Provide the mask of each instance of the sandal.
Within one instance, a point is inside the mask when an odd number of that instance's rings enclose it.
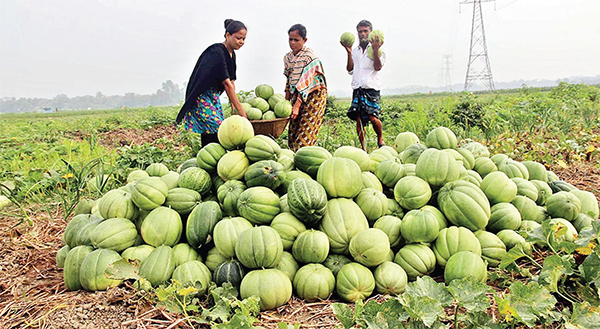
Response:
[[[382,148],[380,147],[385,146],[387,145],[384,143],[380,143],[382,144],[378,144],[378,148]]]

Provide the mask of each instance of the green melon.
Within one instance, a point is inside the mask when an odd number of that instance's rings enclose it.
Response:
[[[581,201],[581,208],[580,212],[591,217],[593,219],[598,219],[600,214],[599,210],[598,201],[594,194],[590,192],[581,190],[573,190],[569,192],[573,194]]]
[[[155,248],[152,246],[146,244],[142,244],[144,245],[135,246],[125,249],[121,254],[122,258],[133,260],[136,259],[141,263],[142,263],[147,259],[149,255]]]
[[[157,247],[162,245],[173,246],[178,243],[182,233],[183,227],[181,216],[173,209],[165,207],[158,207],[150,212],[143,221],[140,229],[140,233],[147,244]]]
[[[520,195],[525,196],[529,198],[535,202],[537,200],[538,196],[538,190],[535,184],[530,181],[523,178],[516,177],[511,179],[517,186],[517,195]]]
[[[402,224],[400,227],[401,234],[407,244],[414,243],[429,243],[434,241],[437,237],[440,230],[438,220],[433,212],[415,209],[407,212],[402,220]]]
[[[207,292],[212,279],[212,275],[210,271],[206,265],[201,262],[197,260],[191,260],[176,266],[172,274],[172,280],[178,281],[185,286],[188,285],[192,285],[199,290],[195,293],[198,295],[203,295]],[[200,284],[200,288],[198,288],[198,283]]]
[[[498,169],[496,165],[490,158],[486,157],[476,157],[475,162],[473,169],[474,170],[483,178],[490,173],[493,172],[497,171]]]
[[[211,178],[209,173],[203,169],[198,167],[193,167],[187,169],[181,173],[178,179],[178,186],[183,188],[187,188],[195,191],[203,195],[209,192],[212,184]]]
[[[213,273],[213,280],[218,286],[222,286],[226,282],[239,289],[242,280],[245,275],[246,271],[240,262],[236,260],[230,260],[220,263],[216,268]]]
[[[350,199],[340,198],[335,199],[330,199],[327,204],[325,213],[320,223],[319,229],[327,234],[330,242],[330,252],[338,254],[347,254],[350,241],[357,233],[368,228],[369,223],[357,204]]]
[[[416,143],[419,143],[420,141],[417,135],[412,132],[400,132],[396,137],[393,146],[395,150],[399,153],[402,152],[409,146]]]
[[[94,291],[105,290],[110,287],[117,287],[123,280],[116,280],[108,278],[105,274],[105,270],[109,267],[109,265],[121,259],[121,256],[115,250],[101,249],[96,249],[85,257],[82,262],[79,272],[79,278],[82,288],[89,291]]]
[[[355,202],[363,212],[365,216],[369,222],[375,222],[379,218],[383,216],[387,213],[389,204],[386,196],[381,192],[372,188],[364,188],[354,199]]]
[[[486,228],[489,232],[498,232],[504,229],[516,230],[520,227],[522,219],[521,214],[517,208],[511,203],[502,202],[496,204],[491,207],[491,214],[490,219]]]
[[[218,143],[210,143],[203,147],[198,153],[196,157],[196,162],[197,166],[211,174],[216,173],[217,165],[221,157],[225,155],[227,151]],[[180,173],[184,171],[183,169]]]
[[[388,215],[380,217],[373,225],[373,227],[382,230],[387,235],[390,242],[390,247],[395,248],[399,246],[404,243],[401,231],[402,220],[395,216]]]
[[[427,245],[421,244],[410,244],[401,248],[396,255],[394,259],[394,262],[400,265],[405,271],[409,279],[413,280],[421,276],[427,275],[435,270],[436,261],[436,257],[434,253]]]
[[[128,219],[124,218],[112,218],[100,222],[90,233],[91,244],[98,249],[108,249],[120,252],[134,245],[138,233],[135,224]]]
[[[394,187],[394,197],[400,206],[406,209],[418,209],[427,204],[432,196],[432,191],[428,183],[424,180],[416,176],[407,176],[400,179]]]
[[[349,32],[344,32],[340,37],[340,41],[344,46],[348,47],[352,47],[355,41],[355,37],[353,33]]]
[[[363,188],[372,188],[380,192],[383,192],[383,187],[381,181],[371,172],[369,172],[363,171],[361,175],[362,180],[363,184]]]
[[[298,297],[307,301],[324,300],[328,298],[335,288],[335,278],[332,272],[326,267],[320,264],[306,264],[297,271],[293,281],[293,286]]]
[[[157,177],[161,177],[169,173],[169,169],[165,164],[159,163],[152,163],[146,168],[146,172],[151,176]]]
[[[405,289],[407,284],[408,278],[407,274],[401,266],[391,261],[386,261],[379,265],[374,271],[375,287],[376,292],[380,294],[391,295],[400,295]]]
[[[342,197],[349,198],[354,198],[362,190],[362,180],[356,179],[356,178],[361,176],[361,170],[357,163],[351,159],[334,157],[326,160],[319,167],[317,175],[317,182],[323,186],[328,195],[332,198]]]
[[[231,218],[224,218],[215,225],[213,232],[213,238],[215,246],[219,254],[226,258],[230,258],[235,256],[235,246],[239,235],[246,230],[252,228],[252,224],[247,220],[241,217],[233,217]]]
[[[187,243],[180,243],[173,246],[173,252],[175,264],[176,267],[186,262],[198,259],[198,252]]]
[[[239,195],[237,206],[240,215],[252,223],[259,225],[268,225],[276,215],[280,213],[280,204],[279,197],[269,188],[261,186],[255,186],[257,187],[252,187],[245,190]]]
[[[292,246],[298,235],[307,229],[303,222],[297,219],[293,214],[289,213],[279,213],[273,220],[269,225],[276,230],[279,234],[282,240],[284,250],[291,250]]]
[[[252,125],[248,119],[238,115],[233,115],[223,120],[218,131],[218,138],[219,142],[225,149],[230,150],[243,148],[248,140],[254,136],[254,130]]]
[[[562,218],[566,219],[570,221],[574,220],[581,211],[581,202],[577,196],[570,192],[562,191],[553,194],[547,199],[546,203],[546,207],[549,215],[553,218]]]
[[[342,267],[347,264],[353,262],[349,258],[343,255],[337,254],[329,254],[325,260],[322,264],[326,267],[331,270],[334,276],[337,276],[337,274]]]
[[[318,170],[321,164],[326,160],[332,158],[331,153],[322,147],[316,146],[306,146],[299,149],[296,153],[294,159],[294,163],[297,169],[306,173],[312,177],[316,178]]]
[[[443,152],[434,148],[429,148],[420,155],[416,164],[416,175],[424,180],[429,184],[433,186],[442,186],[446,183],[458,180],[460,176],[460,172],[461,164],[455,160],[453,156],[447,152]]]
[[[461,251],[451,256],[448,261],[444,271],[444,280],[447,284],[456,279],[461,279],[469,277],[473,277],[480,282],[485,283],[487,279],[487,271],[486,266],[482,258],[478,255],[469,251]]]
[[[480,185],[481,190],[485,193],[491,205],[502,202],[509,203],[516,197],[518,188],[516,184],[502,171],[496,171],[491,173],[490,173],[484,177]]]
[[[368,298],[373,292],[375,288],[375,280],[371,271],[366,267],[358,263],[350,263],[343,266],[337,274],[336,277],[336,292],[344,301],[352,303],[358,300],[362,300]]]
[[[229,152],[222,157],[219,161],[217,165],[217,172],[219,177],[225,181],[232,179],[237,180],[241,180],[249,166],[249,160],[246,156],[244,152],[236,150]]]
[[[277,231],[269,226],[256,226],[240,233],[237,239],[235,247],[235,253],[238,260],[245,266],[250,269],[267,268],[275,267],[280,262],[283,252],[283,247],[282,240]]]
[[[299,265],[290,252],[284,251],[281,260],[277,266],[275,268],[285,273],[291,281],[293,281],[296,273],[299,268]]]
[[[221,209],[218,203],[214,201],[206,201],[197,205],[188,216],[186,223],[186,228],[185,232],[188,243],[194,248],[198,248],[204,245],[210,241],[209,237],[213,235],[213,232],[216,225],[222,218],[222,214]]]
[[[427,148],[428,147],[424,144],[420,143],[416,143],[406,147],[406,149],[398,156],[401,160],[403,164],[416,164],[420,156]]]
[[[359,148],[352,146],[342,146],[337,148],[333,154],[333,157],[338,157],[350,159],[356,162],[359,166],[362,171],[371,171],[373,166],[372,161],[369,155],[363,150]]]
[[[191,189],[178,187],[169,190],[164,204],[165,207],[169,207],[178,212],[181,216],[188,215],[192,211],[201,200],[201,195],[196,191]]]
[[[171,277],[175,268],[175,263],[173,251],[170,246],[162,245],[157,247],[151,252],[146,260],[142,264],[139,271],[140,275],[145,278],[154,286],[166,283]]]
[[[260,186],[264,186],[274,190],[282,184],[282,182],[285,178],[286,174],[282,165],[276,161],[270,160],[261,160],[249,166],[244,175],[244,178],[248,187]]]
[[[330,249],[328,237],[325,233],[314,229],[302,231],[296,238],[292,247],[292,254],[297,261],[301,263],[322,263],[327,257]]]
[[[438,237],[433,245],[433,250],[438,264],[443,267],[446,266],[447,260],[454,254],[460,251],[470,251],[478,255],[481,255],[481,245],[479,241],[476,237],[473,232],[463,227],[452,226],[445,229],[440,230]]]
[[[288,276],[283,272],[277,269],[262,269],[249,272],[242,280],[240,288],[240,295],[242,299],[252,296],[257,296],[260,300],[260,310],[266,310],[273,309],[282,305],[288,302],[292,295],[292,283]]]
[[[98,205],[98,209],[102,218],[108,219],[111,218],[126,218],[131,220],[135,219],[138,215],[139,210],[132,200],[131,194],[125,191],[116,189],[117,190],[111,190],[104,195],[100,200]]]
[[[450,182],[440,189],[437,200],[440,209],[448,221],[455,225],[466,227],[474,231],[480,229],[484,229],[488,222],[491,214],[489,201],[484,193],[480,188],[473,184],[468,182],[459,180],[459,181]]]
[[[494,267],[498,266],[506,254],[506,247],[500,238],[499,238],[494,234],[490,232],[479,230],[474,233],[474,234],[480,243],[481,247],[481,256],[490,266]]]
[[[139,180],[134,183],[131,195],[133,203],[143,210],[152,210],[162,205],[165,201],[169,190],[167,185],[157,177],[147,177]]]
[[[264,160],[277,160],[277,159],[281,153],[281,148],[274,139],[268,136],[264,135],[256,135],[247,141],[245,147],[244,151],[249,160],[254,162]]]
[[[69,251],[66,256],[64,263],[63,278],[66,288],[71,291],[78,290],[82,288],[80,280],[80,273],[81,265],[86,256],[94,250],[91,246],[76,246]]]
[[[283,101],[278,102],[273,109],[274,115],[278,118],[285,118],[290,116],[292,112],[293,108],[292,104],[290,101],[286,100],[281,100]]]
[[[365,230],[360,231],[351,238],[348,248],[350,254],[356,262],[368,267],[376,266],[385,261],[390,249],[390,243],[387,234],[381,230],[374,228],[370,228]]]
[[[287,201],[291,212],[301,221],[309,225],[313,225],[318,223],[324,215],[327,204],[327,192],[319,183],[309,178],[297,178],[290,183],[287,189]]]
[[[431,148],[442,149],[451,149],[456,148],[458,143],[456,135],[448,128],[444,127],[437,127],[429,132],[426,137],[425,143],[427,147]]]
[[[238,216],[239,214],[237,207],[237,202],[241,193],[247,188],[245,184],[238,180],[229,180],[219,187],[217,191],[217,195],[218,199],[222,206],[224,213],[229,216]]]
[[[471,141],[461,146],[461,148],[464,148],[468,150],[473,154],[476,159],[480,157],[485,157],[489,158],[490,154],[489,149],[488,151],[487,147],[480,143],[475,141]]]

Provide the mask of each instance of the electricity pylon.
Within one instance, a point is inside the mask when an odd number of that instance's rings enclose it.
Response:
[[[450,77],[451,65],[451,55],[446,54],[442,56],[443,60],[442,65],[442,80],[444,84],[444,88],[448,91],[452,91],[451,76]]]
[[[467,0],[460,3],[461,4],[466,4],[473,3],[473,12],[469,59],[464,87],[464,91],[468,91],[475,81],[481,81],[485,87],[493,92],[495,89],[488,54],[485,36],[484,26],[481,6],[481,2],[485,2],[496,1],[494,0]]]

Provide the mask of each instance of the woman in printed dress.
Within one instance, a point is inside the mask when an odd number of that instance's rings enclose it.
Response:
[[[293,108],[290,120],[288,139],[288,145],[291,150],[295,151],[304,146],[315,145],[326,107],[327,90],[323,67],[320,60],[311,49],[305,46],[306,40],[306,28],[300,24],[295,24],[288,30],[289,42],[291,51],[284,56],[284,74],[287,80],[285,91],[285,98],[292,102]]]
[[[247,117],[246,113],[237,97],[235,89],[236,71],[236,59],[235,50],[239,49],[244,45],[247,32],[245,25],[239,21],[229,19],[225,21],[225,41],[211,45],[202,53],[195,66],[187,86],[185,101],[176,119],[178,124],[183,122],[184,128],[189,131],[201,134],[202,147],[212,142],[218,142],[217,133],[220,125],[224,119],[223,110],[219,97],[225,91],[232,107],[232,116],[236,111],[239,115]]]

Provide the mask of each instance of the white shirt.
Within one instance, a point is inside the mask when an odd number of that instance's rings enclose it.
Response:
[[[355,89],[359,88],[381,90],[380,73],[374,69],[374,61],[368,57],[366,48],[364,52],[359,45],[352,50],[352,57],[354,66],[352,71],[347,72],[352,75],[352,88]],[[380,47],[381,54],[380,59],[382,66],[384,65],[386,58],[385,54]],[[371,47],[370,43],[367,47]]]

